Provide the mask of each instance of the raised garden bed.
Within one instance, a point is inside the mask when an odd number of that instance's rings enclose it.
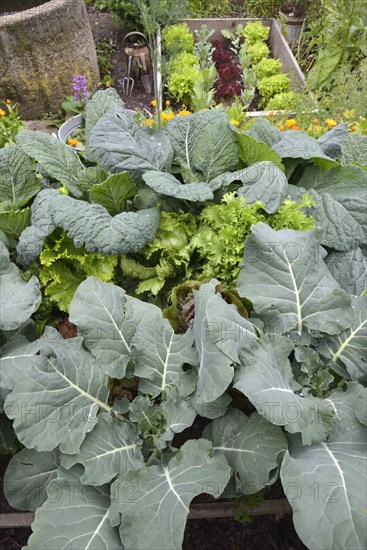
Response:
[[[301,91],[305,84],[305,77],[294,56],[281,30],[280,24],[273,18],[261,20],[263,25],[270,28],[270,32],[268,42],[272,56],[280,60],[282,64],[282,72],[289,75],[291,82],[291,87],[293,91]],[[258,21],[257,19],[243,18],[204,18],[202,19],[182,19],[181,21],[186,23],[192,32],[198,31],[203,24],[207,25],[209,29],[213,29],[214,33],[210,40],[222,40],[223,38],[221,31],[226,30],[234,32],[239,24],[246,26],[248,22]],[[248,111],[247,116],[251,117],[264,116],[268,115],[270,111],[260,110],[255,111]]]
[[[281,31],[281,26],[274,18],[261,19],[263,25],[270,27],[269,42],[273,56],[282,62],[283,72],[289,74],[293,86],[296,90],[305,85],[305,78],[284,36]],[[233,32],[239,24],[245,25],[251,21],[257,21],[257,19],[243,18],[205,18],[201,19],[182,19],[181,21],[186,23],[192,32],[200,29],[201,25],[207,24],[209,29],[214,29],[215,31],[212,38],[217,40],[222,39],[221,31],[225,29],[229,30]]]

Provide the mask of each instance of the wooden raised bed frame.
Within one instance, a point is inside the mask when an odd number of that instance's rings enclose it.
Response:
[[[236,510],[236,502],[217,502],[209,503],[192,504],[190,508],[190,513],[187,519],[208,519],[234,517]],[[272,515],[281,516],[292,513],[291,507],[286,499],[277,499],[273,500],[269,499],[260,504],[256,509],[247,509],[248,516]],[[0,529],[19,528],[30,528],[34,518],[34,513],[30,512],[20,512],[18,513],[8,513],[0,514]],[[245,505],[243,508],[246,509]]]
[[[294,91],[298,91],[306,85],[305,78],[281,30],[280,24],[274,18],[262,19],[261,20],[264,26],[270,27],[269,42],[272,54],[281,61],[283,72],[289,74],[291,81],[291,86]],[[200,28],[202,24],[207,24],[208,28],[215,31],[211,39],[223,39],[221,32],[224,28],[234,33],[238,24],[246,25],[249,21],[257,21],[261,19],[240,18],[203,18],[201,19],[181,19],[180,22],[185,22],[193,33]],[[254,111],[252,112],[247,112],[247,116],[251,117],[262,116],[267,116],[270,111]]]

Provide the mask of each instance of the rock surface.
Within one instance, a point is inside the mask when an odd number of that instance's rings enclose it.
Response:
[[[7,15],[0,15],[0,57],[1,61],[0,82],[0,97],[18,101],[22,117],[28,119],[41,118],[43,113],[58,111],[63,100],[72,93],[72,74],[85,74],[91,86],[95,87],[99,80],[99,73],[95,48],[89,22],[83,0],[50,0],[40,5],[39,0],[33,0],[33,8]]]

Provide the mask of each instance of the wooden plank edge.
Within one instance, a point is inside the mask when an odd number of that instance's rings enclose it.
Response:
[[[228,502],[200,503],[191,505],[188,519],[210,519],[230,517],[234,517],[238,503],[232,501]],[[277,499],[273,500],[269,499],[260,504],[256,509],[247,509],[249,516],[272,515],[280,515],[293,513],[291,507],[286,499]],[[17,528],[29,528],[34,520],[34,513],[30,512],[21,512],[19,513],[8,513],[0,514],[0,529]]]
[[[190,507],[190,511],[188,519],[203,519],[231,517],[235,517],[236,508],[242,505],[233,501],[229,502],[221,502],[193,504]],[[280,515],[292,513],[292,508],[286,499],[269,499],[260,504],[256,509],[249,509],[245,506],[242,507],[247,510],[247,511],[250,516],[270,515]]]

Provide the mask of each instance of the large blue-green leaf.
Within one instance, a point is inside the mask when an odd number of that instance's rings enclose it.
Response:
[[[108,88],[104,90],[98,90],[87,103],[85,111],[85,129],[86,151],[90,154],[90,137],[93,129],[102,116],[111,111],[118,109],[123,110],[124,108],[124,103],[117,92],[114,88]]]
[[[325,337],[317,350],[331,361],[329,366],[344,376],[349,376],[352,380],[359,381],[367,381],[367,351],[366,347],[367,335],[367,295],[359,297],[353,297],[353,307],[355,310],[356,317],[351,327],[337,335]],[[344,370],[346,369],[348,374]]]
[[[346,548],[364,549],[367,536],[367,524],[365,516],[367,506],[366,493],[362,488],[366,486],[366,469],[367,433],[365,428],[355,416],[355,402],[364,390],[359,384],[349,383],[346,391],[334,390],[326,401],[336,411],[338,422],[334,424],[334,429],[328,440],[308,447],[303,446],[297,436],[290,437],[290,449],[284,457],[281,469],[281,478],[284,490],[293,508],[293,518],[296,530],[301,539],[308,548],[315,550],[322,548],[330,548],[342,550]]]
[[[90,149],[93,155],[101,165],[112,173],[120,173],[127,170],[133,178],[140,177],[144,172],[150,170],[169,171],[172,163],[173,151],[169,140],[164,132],[153,132],[147,128],[143,129],[140,125],[136,124],[131,115],[125,111],[117,110],[103,115],[91,132],[90,141]]]
[[[41,300],[40,284],[37,278],[33,275],[27,282],[20,276],[20,270],[10,260],[9,254],[5,246],[1,242],[0,253],[0,306],[1,310],[0,329],[6,331],[10,331],[16,329],[26,322],[38,307]]]
[[[239,159],[236,141],[231,130],[224,110],[215,109],[208,111],[203,111],[183,117],[176,117],[167,123],[166,130],[174,149],[175,158],[180,164],[185,179],[188,183],[196,181],[209,182],[221,174],[235,169]]]
[[[277,468],[277,460],[279,455],[287,449],[287,442],[281,428],[275,426],[256,413],[247,418],[240,410],[231,408],[226,415],[216,419],[204,430],[203,437],[208,437],[213,443],[214,448],[223,451],[228,463],[234,471],[237,486],[242,494],[255,494],[269,483],[270,472]]]
[[[112,377],[120,379],[124,377],[131,352],[131,340],[140,323],[145,319],[149,323],[162,315],[159,308],[151,304],[129,297],[122,288],[111,284],[102,282],[94,277],[88,277],[77,289],[70,307],[70,321],[77,325],[79,334],[83,336],[85,345],[97,360],[100,370]]]
[[[44,240],[58,227],[64,229],[73,240],[76,247],[84,246],[88,252],[94,252],[112,255],[139,251],[144,245],[153,240],[156,231],[159,225],[160,217],[158,209],[150,209],[137,212],[124,212],[112,217],[105,208],[98,204],[92,204],[63,195],[54,190],[43,190],[37,196],[32,207],[31,225],[22,233],[17,250],[25,263],[30,263],[38,257],[42,249]]]
[[[38,354],[41,345],[41,341],[29,342],[25,337],[20,334],[16,333],[9,340],[1,349],[0,368],[0,386],[8,390],[12,390],[16,382],[22,379],[25,371],[33,369],[38,366],[41,367],[46,365],[47,359],[43,356]]]
[[[344,166],[350,164],[362,167],[362,168],[367,169],[367,136],[363,136],[359,134],[352,134],[348,136],[348,139],[343,143],[342,152],[342,157],[341,161]]]
[[[329,270],[341,288],[350,294],[359,295],[363,293],[367,288],[367,258],[364,257],[360,248],[356,248],[347,252],[341,252],[333,251],[326,256],[325,261]]]
[[[21,510],[27,510],[34,511],[42,505],[47,498],[46,490],[49,482],[56,477],[58,469],[60,465],[60,452],[56,449],[49,452],[39,452],[33,449],[28,449],[24,448],[12,458],[9,464],[4,477],[4,493],[8,501],[12,507]]]
[[[253,326],[239,314],[235,305],[227,304],[220,295],[216,292],[217,280],[213,279],[210,283],[201,286],[199,291],[194,291],[195,311],[193,326],[196,347],[199,355],[199,361],[197,395],[197,403],[211,403],[223,394],[232,380],[234,371],[233,364],[239,361],[239,353],[241,348],[246,342],[256,340],[256,334]]]
[[[238,280],[238,288],[241,296],[245,296],[253,302],[255,311],[271,330],[280,333],[287,333],[295,328],[299,334],[306,329],[335,334],[350,327],[355,317],[354,311],[351,305],[351,297],[344,291],[340,289],[328,270],[322,258],[321,251],[314,231],[303,232],[291,230],[275,231],[262,222],[252,227],[252,234],[247,238],[243,265]]]
[[[338,164],[335,161],[324,153],[322,148],[316,139],[299,131],[294,131],[290,132],[282,132],[282,139],[272,145],[272,149],[282,158],[290,158],[308,160],[312,160],[316,163],[321,163],[322,168],[329,168]]]
[[[62,184],[66,186],[75,197],[80,197],[82,194],[78,186],[78,176],[82,173],[83,169],[81,164],[72,148],[45,132],[24,130],[17,135],[17,143],[26,154],[40,163],[50,176]]]
[[[121,475],[128,471],[142,467],[144,464],[143,456],[141,451],[142,441],[139,437],[137,428],[130,422],[126,421],[122,422],[106,413],[101,413],[98,418],[98,423],[93,431],[86,435],[78,454],[68,455],[62,455],[62,465],[68,469],[78,463],[84,466],[85,471],[81,479],[82,484],[98,486],[110,481],[118,475]]]
[[[154,171],[148,171],[143,175],[143,179],[148,186],[159,194],[193,202],[202,202],[206,200],[212,200],[214,196],[211,188],[208,184],[203,182],[199,183],[188,183],[184,185],[176,178],[172,174]]]
[[[301,196],[306,190],[314,197],[317,207],[312,213],[322,230],[321,243],[331,248],[342,251],[347,251],[364,243],[367,230],[367,219],[366,212],[367,208],[366,183],[366,174],[361,168],[350,166],[333,168],[323,173],[318,167],[306,167],[296,189],[291,185],[289,189],[292,193],[296,190]]]
[[[286,176],[273,162],[265,161],[256,163],[245,169],[237,177],[245,184],[237,190],[238,194],[243,195],[250,204],[259,201],[263,203],[265,211],[272,215],[277,211],[285,196],[287,191],[288,183]]]
[[[23,550],[38,550],[42,549],[53,550],[67,549],[72,550],[124,550],[117,529],[111,526],[109,509],[110,503],[109,486],[98,487],[86,486],[81,483],[80,478],[82,471],[82,467],[75,467],[70,471],[60,468],[58,472],[58,477],[50,482],[47,489],[48,499],[37,512],[35,520],[32,525],[32,534]]]
[[[326,132],[317,140],[322,150],[325,154],[333,159],[340,159],[342,155],[342,147],[344,143],[348,137],[349,133],[347,125],[344,123],[340,123],[330,130]]]
[[[180,394],[180,379],[184,376],[183,367],[186,364],[197,365],[197,354],[193,346],[194,340],[194,333],[190,330],[183,334],[175,334],[169,322],[161,317],[156,317],[153,322],[148,317],[141,322],[131,341],[132,355],[134,362],[134,374],[140,378],[139,390],[155,397],[163,393],[169,395],[173,388],[177,388]]]
[[[100,409],[110,411],[107,401],[108,396],[107,377],[101,370],[91,354],[82,348],[82,338],[77,338],[47,347],[48,360],[46,365],[39,365],[35,368],[24,370],[22,378],[16,381],[13,391],[7,398],[5,405],[5,411],[8,417],[14,421],[14,428],[20,441],[27,447],[42,451],[50,451],[59,446],[61,452],[70,454],[77,453],[87,433],[92,430],[98,420],[96,415]]]
[[[303,444],[308,445],[314,442],[322,441],[332,431],[334,410],[329,410],[322,400],[309,396],[302,396],[302,386],[295,381],[288,357],[294,347],[287,339],[278,335],[275,339],[267,337],[261,338],[257,343],[244,347],[241,353],[241,367],[235,371],[234,387],[241,391],[253,404],[259,413],[270,422],[278,426],[284,426],[287,431],[291,433],[301,432]]]
[[[257,118],[256,121],[247,132],[247,136],[248,135],[258,141],[266,143],[270,147],[275,143],[281,140],[282,136],[282,132],[268,121],[266,118]]]
[[[23,151],[19,145],[10,145],[0,150],[0,203],[5,201],[15,206],[21,206],[40,191],[39,180],[36,178],[34,162]]]
[[[203,439],[187,441],[167,464],[154,465],[137,471],[131,471],[125,474],[114,483],[111,489],[112,498],[111,513],[112,525],[118,525],[121,520],[120,531],[121,537],[126,547],[132,550],[140,550],[146,546],[149,539],[149,548],[164,550],[181,549],[186,521],[189,511],[189,506],[193,498],[202,493],[208,493],[218,498],[222,491],[222,487],[227,484],[230,476],[230,469],[225,458],[221,452],[213,450],[209,441]],[[131,487],[135,489],[132,497],[131,493]]]

